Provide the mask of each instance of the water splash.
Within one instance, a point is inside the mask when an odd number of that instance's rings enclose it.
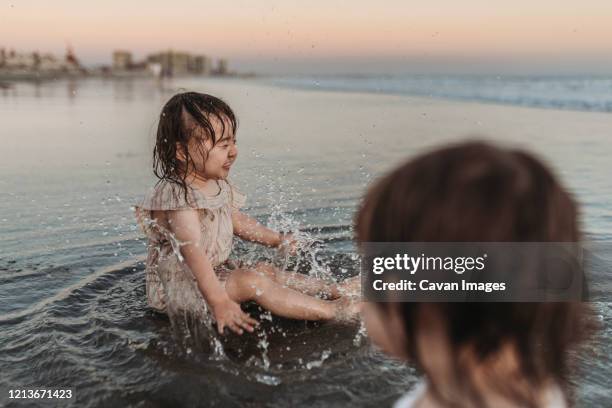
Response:
[[[308,362],[305,365],[306,369],[311,370],[312,368],[321,367],[325,361],[326,360],[331,356],[331,349],[327,349],[322,352],[320,358],[316,360]]]
[[[358,330],[353,339],[353,344],[356,348],[362,345],[367,341],[368,335],[364,320],[360,320],[359,322],[360,326]]]
[[[258,373],[256,374],[255,375],[255,379],[259,382],[267,385],[276,386],[280,385],[283,381],[278,377],[272,375],[266,374]]]
[[[270,360],[268,356],[268,348],[270,344],[268,340],[267,334],[265,330],[260,330],[256,333],[260,339],[258,343],[258,348],[262,351],[261,356],[263,368],[268,371],[270,367]]]
[[[199,289],[193,274],[189,269],[181,253],[181,248],[188,243],[181,242],[169,231],[150,218],[145,225],[149,228],[155,228],[168,238],[174,256],[160,258],[157,270],[166,295],[167,313],[170,320],[172,334],[182,355],[188,359],[192,359],[194,355],[208,354],[211,360],[229,360],[224,347],[225,341],[218,336],[213,324],[213,317],[207,304]],[[288,206],[291,202],[281,190],[280,196],[271,207],[266,225],[275,230],[292,231],[297,249],[294,254],[287,245],[278,250],[240,242],[234,253],[243,265],[254,265],[262,261],[269,263],[281,270],[297,270],[312,277],[325,280],[332,284],[337,283],[333,271],[342,269],[346,274],[347,268],[333,269],[329,262],[329,252],[324,241],[316,237],[317,230],[300,229],[298,218],[290,212]],[[270,333],[275,340],[278,333],[284,338],[288,336],[282,326],[277,323],[265,328],[260,327],[256,333],[257,339],[256,354],[247,359],[246,364],[264,369],[264,373],[254,380],[268,384],[278,383],[271,374],[270,347]],[[304,364],[300,363],[299,367],[309,369],[320,366],[329,356],[331,351],[322,354],[320,359]],[[260,314],[259,319],[272,322],[273,318],[270,312]],[[264,293],[259,289],[256,296],[260,296]]]

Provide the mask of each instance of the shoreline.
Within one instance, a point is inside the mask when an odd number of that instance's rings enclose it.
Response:
[[[123,71],[104,73],[81,73],[59,72],[14,72],[0,71],[0,85],[8,86],[23,83],[30,83],[35,82],[42,83],[51,81],[66,80],[88,80],[95,79],[118,80],[132,80],[149,79],[158,80],[188,78],[236,78],[245,79],[258,77],[249,73],[241,74],[213,75],[206,76],[188,75],[180,75],[169,78],[161,78],[145,72],[139,72]]]
[[[494,105],[508,107],[548,110],[570,112],[582,112],[595,113],[612,114],[612,110],[608,111],[592,109],[576,109],[568,107],[548,106],[540,105],[540,106],[490,100],[490,101],[479,99],[456,98],[448,96],[442,96],[424,95],[404,93],[400,91],[394,92],[389,91],[385,92],[354,89],[338,89],[312,88],[294,85],[274,84],[268,84],[272,86],[285,89],[305,91],[306,92],[319,92],[336,93],[366,95],[391,96],[397,96],[409,98],[416,98],[429,100],[444,101],[463,103],[475,103],[485,105]]]
[[[478,98],[469,98],[437,95],[426,95],[390,90],[386,91],[362,89],[313,87],[297,84],[287,84],[280,82],[273,82],[283,78],[283,76],[268,75],[249,73],[201,76],[193,75],[182,75],[166,78],[160,78],[146,73],[125,71],[106,74],[101,73],[89,74],[54,73],[30,73],[14,75],[4,75],[0,71],[0,89],[12,89],[19,85],[36,84],[44,84],[63,81],[79,82],[77,81],[99,81],[97,80],[122,82],[129,81],[152,81],[163,84],[170,84],[182,81],[209,81],[214,82],[230,80],[235,81],[244,81],[246,86],[251,85],[268,87],[295,92],[350,95],[359,96],[397,97],[417,100],[472,104],[476,104],[484,106],[498,106],[508,108],[519,108],[550,111],[592,113],[611,114],[612,110],[607,110],[558,106],[551,106],[531,104],[525,104]]]

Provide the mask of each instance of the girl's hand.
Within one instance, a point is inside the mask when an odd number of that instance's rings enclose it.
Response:
[[[223,335],[225,327],[228,327],[237,334],[242,335],[244,330],[251,332],[254,332],[254,327],[258,325],[258,322],[242,311],[239,304],[228,297],[223,300],[212,305],[213,313],[216,321],[219,334]]]
[[[279,248],[287,248],[288,253],[291,255],[297,255],[298,243],[297,241],[294,237],[293,233],[289,233],[287,234],[283,233],[279,233],[280,235],[280,241]]]

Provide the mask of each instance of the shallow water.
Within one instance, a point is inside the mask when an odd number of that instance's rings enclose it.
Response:
[[[477,75],[363,75],[359,76],[341,75],[329,75],[327,76],[293,76],[271,79],[270,83],[284,86],[315,90],[333,90],[349,92],[372,92],[376,93],[424,96],[457,100],[569,110],[612,112],[612,78],[608,76],[527,76]]]
[[[275,227],[299,227],[324,244],[315,261],[341,278],[355,274],[357,263],[351,238],[351,221],[357,200],[370,180],[398,160],[436,142],[385,134],[386,145],[380,150],[369,139],[336,129],[320,129],[334,137],[312,133],[317,124],[300,122],[299,116],[311,114],[298,101],[294,111],[282,105],[293,92],[245,82],[183,79],[161,85],[150,81],[90,81],[19,85],[1,92],[3,159],[0,163],[0,362],[2,369],[0,389],[29,386],[74,386],[80,406],[185,406],[197,404],[227,406],[326,406],[331,405],[386,406],[418,380],[414,370],[388,359],[368,345],[358,326],[265,320],[261,334],[223,339],[224,356],[179,347],[167,319],[146,309],[143,263],[146,242],[136,226],[130,208],[150,185],[149,158],[156,116],[165,100],[179,88],[206,90],[224,96],[236,109],[242,123],[238,134],[240,157],[231,177],[249,196],[247,212]],[[551,161],[583,205],[585,226],[591,240],[608,241],[612,238],[612,192],[607,178],[612,147],[604,133],[564,139],[554,135],[524,142]],[[596,304],[604,329],[600,339],[593,344],[594,355],[582,361],[584,377],[579,381],[579,401],[585,406],[611,405],[607,382],[612,372],[609,339],[612,334],[612,309],[609,303]],[[250,252],[249,246],[239,245],[238,253]],[[332,109],[350,109],[338,103]]]

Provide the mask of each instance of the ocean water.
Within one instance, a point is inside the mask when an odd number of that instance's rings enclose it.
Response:
[[[526,76],[472,75],[376,75],[370,76],[330,75],[328,76],[296,76],[272,79],[268,82],[278,85],[307,89],[329,90],[353,92],[366,92],[433,97],[457,100],[557,109],[605,112],[612,112],[612,76]]]
[[[274,227],[296,227],[321,242],[299,267],[328,271],[341,278],[357,273],[357,259],[352,241],[351,224],[355,207],[368,182],[407,152],[421,149],[419,142],[387,134],[394,148],[376,152],[367,140],[351,139],[350,133],[337,132],[334,138],[326,139],[326,150],[287,114],[283,92],[266,84],[231,80],[186,79],[162,84],[147,80],[104,81],[96,80],[21,84],[0,91],[2,157],[0,175],[0,389],[34,387],[74,387],[79,406],[190,406],[195,404],[218,406],[387,406],[419,379],[412,368],[387,358],[369,345],[359,326],[293,322],[261,315],[264,329],[254,336],[221,338],[223,353],[184,348],[167,319],[148,310],[145,298],[143,261],[147,243],[135,224],[131,208],[151,184],[150,157],[157,115],[164,102],[178,89],[194,89],[226,96],[242,120],[238,136],[240,157],[231,176],[249,196],[247,212]],[[562,176],[582,204],[585,228],[590,239],[601,243],[612,240],[612,192],[608,178],[612,148],[607,134],[592,134],[586,142],[578,138],[560,143],[554,134],[532,142],[532,146],[563,171]],[[597,303],[596,308],[603,327],[600,338],[593,342],[591,355],[581,360],[582,376],[578,380],[578,400],[581,406],[609,406],[612,402],[609,392],[612,310],[610,303]],[[251,246],[238,244],[238,254],[252,254]]]

